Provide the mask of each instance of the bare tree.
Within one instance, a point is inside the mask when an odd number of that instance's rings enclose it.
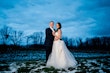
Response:
[[[24,32],[20,31],[13,30],[10,37],[11,40],[14,45],[20,45],[21,42],[23,38],[23,33]]]
[[[26,36],[26,39],[27,47],[31,41],[32,43],[32,35],[28,35],[30,36]]]
[[[69,44],[68,37],[62,37],[62,38],[67,46],[69,46]]]
[[[36,44],[42,44],[43,40],[43,32],[34,32],[32,36],[30,37],[33,39],[33,43]]]
[[[7,26],[3,26],[3,28],[1,28],[0,32],[2,44],[6,45],[6,44],[10,42],[9,38],[12,31],[12,28]]]
[[[43,44],[43,32],[39,32],[40,36],[39,43],[42,44]]]

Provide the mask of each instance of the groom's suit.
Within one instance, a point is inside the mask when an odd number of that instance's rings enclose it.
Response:
[[[46,61],[47,61],[49,56],[52,51],[52,48],[54,37],[52,34],[52,30],[49,28],[48,27],[45,31],[46,35],[45,42],[44,44],[46,48]]]

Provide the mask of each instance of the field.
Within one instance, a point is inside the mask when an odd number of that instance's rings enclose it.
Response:
[[[14,73],[12,72],[19,73],[110,73],[110,53],[104,53],[98,52],[100,53],[92,52],[72,52],[78,62],[78,64],[76,68],[71,68],[73,67],[66,69],[55,69],[54,67],[48,68],[44,65],[46,65],[45,58],[45,51],[31,51],[33,50],[29,51],[28,50],[26,51],[13,51],[5,53],[1,53],[0,56],[0,73]]]

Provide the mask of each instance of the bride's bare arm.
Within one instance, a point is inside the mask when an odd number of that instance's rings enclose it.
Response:
[[[58,35],[53,35],[55,36],[55,40],[61,39],[62,33],[62,32],[59,28],[58,33]]]

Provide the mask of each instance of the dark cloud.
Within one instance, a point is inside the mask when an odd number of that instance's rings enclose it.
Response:
[[[109,32],[110,26],[110,16],[109,18],[110,12],[110,0],[87,0],[89,1],[85,0],[81,0],[81,4],[79,8],[78,7],[77,12],[80,12],[80,16],[78,17],[83,18],[91,18],[95,20],[95,22],[92,22],[97,25],[93,28],[91,28],[87,31],[90,31],[87,33],[90,33],[91,35],[91,33],[98,36],[109,35],[110,35],[110,30]],[[87,24],[83,24],[86,25],[90,25],[90,23],[85,23]]]
[[[110,16],[109,18],[110,12],[110,0],[68,0],[58,0],[60,1],[55,0],[49,1],[51,0],[0,0],[0,24],[6,24],[13,27],[13,28],[25,31],[26,32],[31,33],[35,31],[44,31],[46,27],[48,27],[49,20],[50,21],[52,20],[56,22],[58,21],[62,23],[65,36],[66,35],[79,37],[96,36],[110,35],[109,28],[110,30]],[[69,31],[70,30],[72,31]]]
[[[19,0],[0,0],[0,8],[7,9],[14,8],[16,4],[20,2]]]
[[[0,11],[0,17],[3,17],[1,18],[6,19],[7,18],[6,14],[2,11]]]
[[[99,0],[99,4],[98,2],[99,7],[110,7],[110,0]]]
[[[80,0],[81,2],[81,6],[77,9],[81,10],[79,9],[88,10],[93,10],[106,7],[110,7],[110,0]]]

